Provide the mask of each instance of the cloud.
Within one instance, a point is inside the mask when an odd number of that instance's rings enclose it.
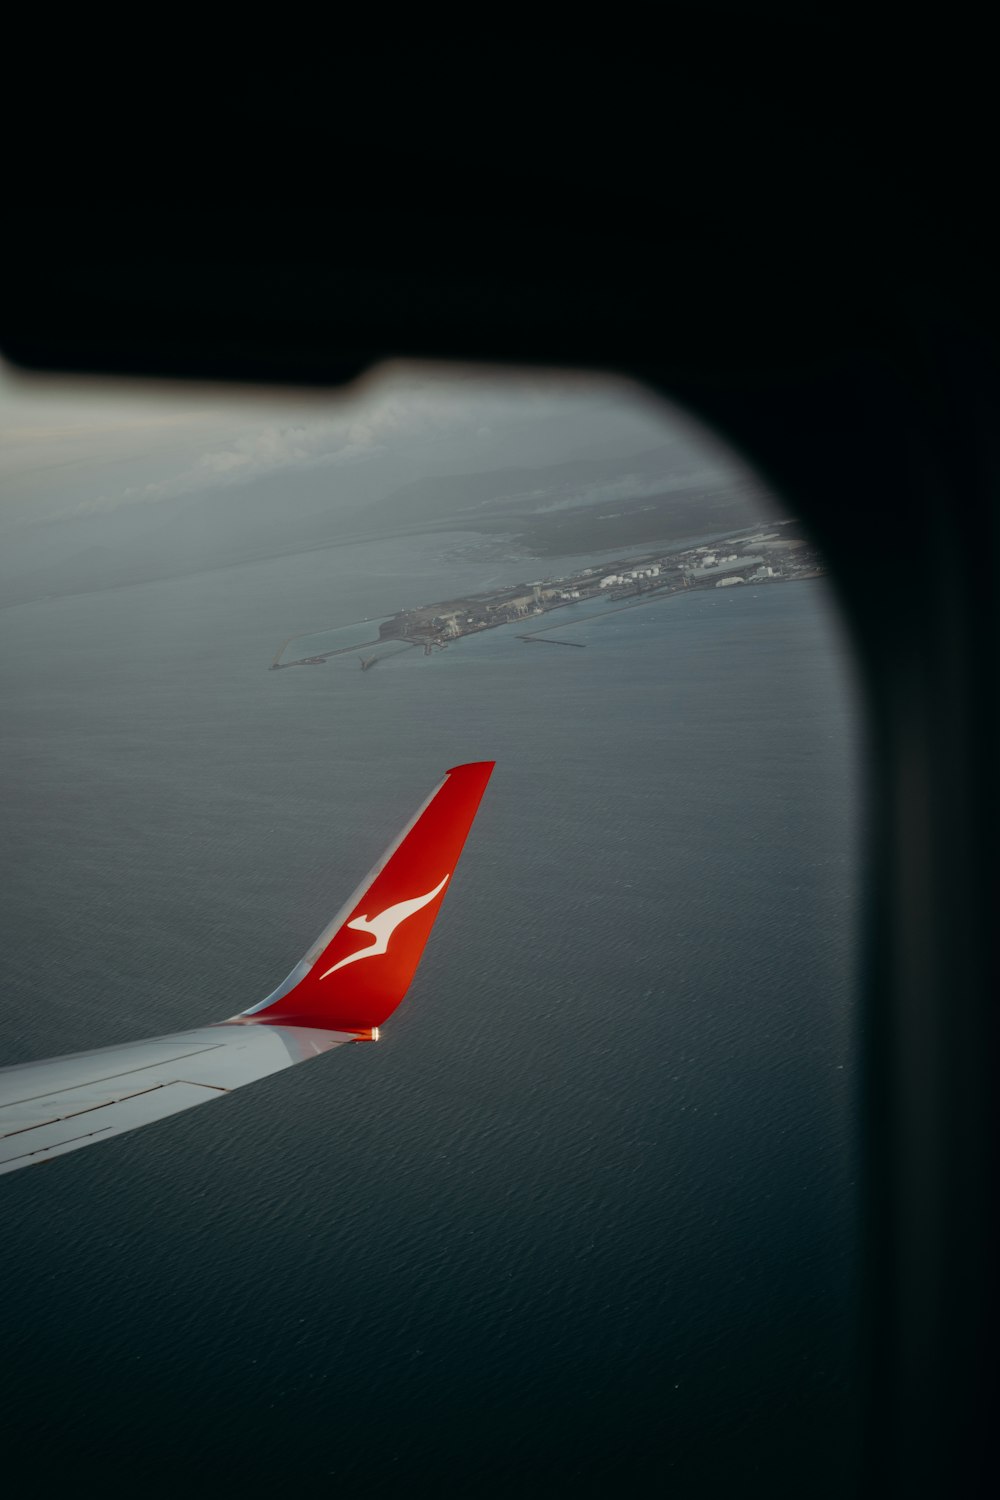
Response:
[[[635,443],[665,441],[662,412],[652,422],[629,387],[585,376],[395,365],[382,368],[345,395],[250,394],[236,398],[227,390],[90,384],[17,386],[0,371],[0,396],[8,426],[0,454],[6,520],[16,524],[83,518],[236,487],[295,470],[347,470],[386,458],[370,477],[377,486],[387,474],[397,484],[401,464],[423,473],[558,461],[576,441],[599,442],[609,433]]]
[[[330,417],[310,415],[287,423],[256,424],[193,456],[183,467],[156,480],[112,490],[78,501],[69,514],[77,516],[106,513],[127,505],[148,504],[189,494],[238,485],[291,470],[347,467],[367,461],[402,442],[433,441],[458,434],[482,439],[513,423],[543,420],[557,410],[562,413],[581,404],[581,395],[572,385],[568,391],[536,379],[517,384],[473,379],[463,382],[440,378],[372,381],[354,398],[339,398],[343,409]]]
[[[292,469],[344,465],[372,455],[375,446],[370,438],[344,431],[341,423],[321,423],[314,425],[260,426],[193,456],[181,469],[153,481],[110,490],[80,501],[73,507],[72,514],[79,515],[105,513],[133,504],[154,503],[176,497],[239,484]]]

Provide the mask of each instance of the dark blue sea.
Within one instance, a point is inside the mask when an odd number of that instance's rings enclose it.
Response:
[[[268,672],[275,646],[291,633],[343,627],[499,580],[530,580],[561,565],[447,561],[454,537],[372,543],[2,611],[3,1063],[67,1052],[218,1020],[262,998],[284,975],[449,765],[490,757],[498,766],[414,986],[377,1046],[347,1048],[194,1112],[2,1180],[2,1451],[40,1492],[97,1484],[140,1492],[297,1490],[345,1495],[832,1494],[841,1492],[852,1445],[851,1350],[855,1256],[855,1127],[860,728],[848,649],[823,580],[703,591],[592,619],[567,608],[559,636],[586,649],[524,643],[510,626],[434,654],[397,652],[362,674],[354,654],[314,667]]]

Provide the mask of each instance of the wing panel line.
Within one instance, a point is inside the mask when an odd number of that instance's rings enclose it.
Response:
[[[5,1132],[0,1139],[9,1140],[20,1134],[72,1119],[97,1110],[109,1108],[117,1104],[122,1104],[169,1086],[165,1083],[159,1083],[149,1088],[113,1099],[103,1100],[86,1108],[23,1126]],[[209,1085],[190,1084],[191,1087],[214,1087]],[[219,1092],[228,1092],[226,1089]]]
[[[0,1104],[0,1110],[52,1096],[68,1093],[77,1088],[90,1087],[153,1068],[164,1067],[176,1062],[208,1052],[219,1050],[225,1044],[220,1043],[202,1047],[190,1052],[172,1055],[154,1062],[123,1070],[117,1073],[86,1080],[80,1084],[64,1086],[48,1090],[38,1094],[17,1099],[9,1099]],[[32,1063],[15,1066],[33,1067]]]
[[[83,1140],[88,1140],[105,1133],[114,1133],[114,1126],[107,1126],[57,1143],[56,1145],[61,1148]],[[24,1160],[33,1156],[41,1156],[45,1153],[55,1149],[51,1144],[15,1156],[3,1158],[0,1165],[5,1168],[9,1163]]]

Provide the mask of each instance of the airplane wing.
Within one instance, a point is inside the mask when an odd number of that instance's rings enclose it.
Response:
[[[406,993],[447,890],[494,764],[480,761],[450,770],[285,981],[264,1001],[227,1020],[169,1036],[0,1069],[0,1174],[32,1165],[223,1096],[236,1088],[350,1042],[377,1040],[379,1026],[394,1011]]]

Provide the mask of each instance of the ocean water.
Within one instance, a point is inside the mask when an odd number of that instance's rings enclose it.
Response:
[[[414,986],[377,1046],[346,1049],[202,1109],[2,1181],[2,1416],[7,1461],[44,1487],[89,1479],[150,1490],[305,1483],[350,1495],[396,1495],[434,1484],[445,1493],[839,1493],[853,1445],[851,1350],[855,1255],[855,999],[860,827],[858,718],[849,656],[823,581],[700,592],[593,619],[567,609],[559,636],[586,649],[522,643],[515,625],[424,655],[398,652],[361,674],[354,656],[272,674],[265,669],[284,636],[345,626],[531,571],[522,563],[455,563],[443,537],[352,547],[6,610],[0,616],[3,722],[3,1062],[158,1034],[234,1013],[273,989],[448,765],[492,757],[498,766]]]

